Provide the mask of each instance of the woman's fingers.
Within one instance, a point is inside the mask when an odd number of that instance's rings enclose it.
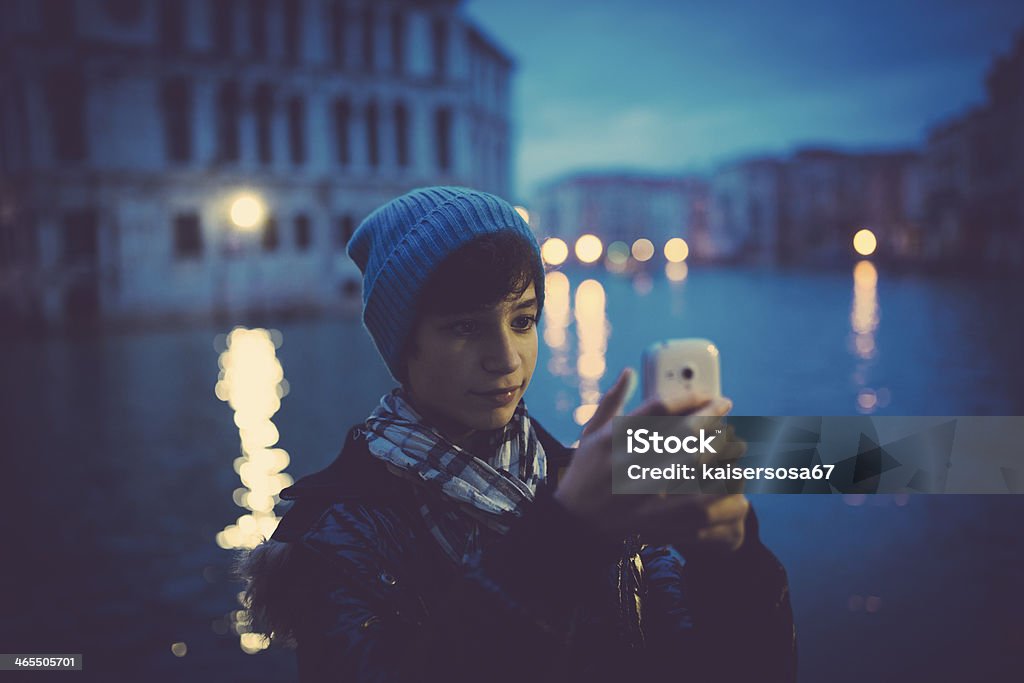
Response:
[[[711,396],[693,395],[685,397],[672,399],[663,399],[655,398],[649,399],[631,413],[630,416],[635,417],[667,416],[688,415],[706,407],[713,401]]]
[[[620,414],[623,407],[631,397],[635,390],[637,381],[635,372],[630,368],[625,368],[614,384],[602,398],[592,418],[585,426],[582,432],[583,437],[591,434],[598,430],[616,416]]]

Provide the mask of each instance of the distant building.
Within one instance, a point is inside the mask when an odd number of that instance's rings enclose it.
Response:
[[[714,258],[761,263],[833,263],[850,257],[853,234],[865,227],[873,231],[887,255],[905,255],[918,235],[923,203],[922,169],[919,155],[912,151],[873,153],[849,153],[833,149],[816,148],[799,150],[787,159],[759,158],[738,161],[718,169],[712,176],[709,232]]]
[[[457,0],[5,0],[0,6],[0,303],[7,311],[55,324],[85,320],[113,321],[289,309],[332,309],[359,288],[343,250],[357,223],[376,205],[412,187],[438,183],[464,184],[508,196],[510,189],[510,57],[465,17]],[[245,193],[266,209],[252,231],[241,230],[229,215],[234,201]]]
[[[937,234],[932,246],[939,250],[935,257],[987,268],[1015,270],[1024,266],[1024,111],[1024,35],[1023,31],[1018,34],[1010,53],[995,59],[986,76],[987,101],[961,117],[935,127],[929,136],[925,157],[929,181],[925,200],[927,217]]]
[[[706,217],[707,189],[703,182],[692,178],[640,174],[591,172],[569,176],[544,186],[536,193],[531,208],[531,225],[544,237],[559,237],[572,245],[581,234],[590,233],[599,237],[606,246],[613,241],[621,241],[629,245],[639,238],[648,238],[659,249],[671,238],[678,237],[699,243],[705,238],[707,227]]]
[[[782,258],[786,235],[785,199],[786,181],[785,168],[781,160],[760,158],[741,161],[721,168],[714,174],[710,182],[710,207],[708,219],[708,237],[704,252],[708,258],[748,260],[765,263],[776,262]]]

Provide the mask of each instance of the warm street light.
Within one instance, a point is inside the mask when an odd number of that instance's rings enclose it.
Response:
[[[688,245],[684,239],[676,237],[667,241],[664,248],[664,255],[669,262],[678,263],[685,261],[689,253],[689,249]]]
[[[232,201],[229,212],[232,223],[237,227],[243,230],[250,230],[257,229],[263,222],[266,212],[266,208],[263,202],[257,195],[250,193],[242,193]]]
[[[562,264],[568,256],[568,247],[564,241],[555,237],[546,240],[542,246],[541,251],[542,258],[544,262],[550,265],[555,266]]]
[[[584,263],[592,263],[596,261],[601,257],[603,250],[603,245],[601,241],[597,236],[590,234],[583,234],[577,241],[575,247],[575,253],[578,259]]]
[[[514,209],[523,219],[528,225],[530,221],[529,211],[524,207],[520,205],[515,205]]]
[[[631,249],[633,256],[637,261],[644,262],[649,260],[654,255],[655,249],[653,243],[649,240],[645,238],[640,238],[633,242],[632,249]]]
[[[863,256],[871,255],[876,250],[877,242],[875,235],[870,229],[862,229],[855,234],[853,241],[853,246],[856,252]]]

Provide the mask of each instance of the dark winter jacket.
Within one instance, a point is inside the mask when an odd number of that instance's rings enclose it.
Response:
[[[644,546],[637,537],[616,542],[596,535],[552,498],[550,487],[541,487],[532,505],[505,536],[486,536],[483,553],[467,566],[457,567],[445,556],[422,522],[408,482],[388,472],[369,452],[359,427],[352,428],[340,455],[332,464],[282,492],[282,498],[295,501],[271,539],[252,552],[242,570],[248,573],[254,624],[296,642],[299,673],[302,681],[573,681],[642,680],[647,674],[674,681],[793,681],[796,669],[796,643],[785,570],[760,540],[756,515],[748,513],[745,544],[729,558],[707,565],[685,561],[672,548]],[[535,423],[554,474],[566,466],[572,454]]]

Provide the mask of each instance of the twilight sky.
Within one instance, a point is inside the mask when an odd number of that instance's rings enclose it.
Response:
[[[826,143],[852,148],[920,145],[929,127],[984,100],[984,73],[995,55],[1007,52],[1017,31],[1024,28],[1024,2],[1005,0],[907,2],[903,0],[860,0],[749,2],[693,0],[468,0],[467,13],[516,58],[514,121],[517,136],[516,199],[527,199],[537,184],[577,169],[709,170],[722,161],[753,153],[781,153],[800,145]]]

